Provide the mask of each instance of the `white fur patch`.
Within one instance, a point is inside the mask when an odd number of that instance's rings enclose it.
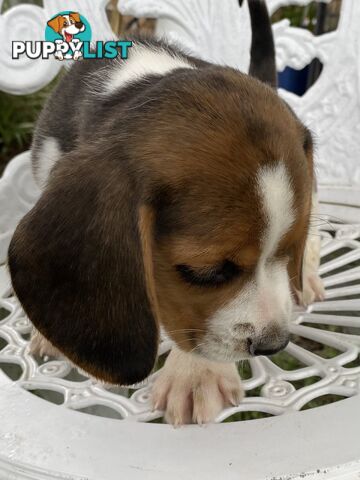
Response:
[[[279,336],[287,331],[292,308],[291,294],[287,269],[284,263],[279,261],[266,264],[259,263],[255,277],[239,292],[237,296],[221,308],[207,322],[208,333],[199,351],[206,357],[212,360],[223,361],[237,361],[249,357],[247,349],[247,338],[259,337],[267,327],[271,326],[279,332]]]
[[[258,175],[258,186],[262,202],[262,208],[266,215],[267,226],[262,240],[262,252],[253,278],[242,289],[237,296],[226,305],[219,309],[208,321],[208,333],[201,348],[201,353],[208,358],[221,361],[237,360],[248,357],[246,339],[260,336],[267,327],[272,326],[279,334],[279,338],[287,332],[292,306],[290,287],[286,263],[273,257],[281,239],[289,229],[295,220],[293,208],[294,197],[290,182],[284,165],[280,163],[275,167],[261,169]]]
[[[107,94],[112,92],[131,82],[135,81],[150,75],[164,75],[175,69],[182,68],[196,68],[184,58],[172,55],[170,52],[162,49],[155,50],[149,47],[134,44],[129,50],[129,58],[116,64],[115,68],[111,70],[104,86]]]
[[[263,208],[266,214],[268,225],[267,233],[263,240],[262,253],[262,259],[266,260],[269,257],[274,253],[279,242],[285,233],[289,230],[295,219],[293,209],[293,193],[284,163],[280,163],[274,168],[267,167],[260,170],[258,177],[258,182],[259,188],[263,201]]]
[[[44,187],[48,177],[51,170],[55,164],[60,158],[62,153],[57,141],[54,137],[47,137],[42,140],[41,146],[37,153],[38,158],[35,166],[34,173],[35,179],[37,183],[40,187]]]

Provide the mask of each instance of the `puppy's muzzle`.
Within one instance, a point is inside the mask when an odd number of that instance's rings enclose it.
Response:
[[[289,333],[282,332],[279,334],[274,334],[274,331],[270,329],[264,331],[262,335],[248,338],[248,345],[249,353],[253,356],[267,356],[272,355],[286,348],[289,342],[290,338]]]

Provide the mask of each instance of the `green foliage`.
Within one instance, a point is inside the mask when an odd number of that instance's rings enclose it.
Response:
[[[302,27],[308,29],[313,32],[316,21],[317,10],[317,6],[315,2],[312,2],[310,5],[305,7],[301,6],[289,6],[278,9],[272,17],[272,21],[276,22],[286,18],[290,20],[292,26],[297,27]]]
[[[44,104],[56,81],[55,80],[45,88],[34,94],[17,96],[2,92],[0,92],[0,174],[9,160],[17,154],[29,148],[31,141],[31,136],[38,116]]]
[[[36,93],[28,95],[13,95],[6,93],[0,91],[0,175],[11,158],[29,148],[31,141],[31,137],[36,120],[49,93],[54,86],[57,80],[55,80],[42,90]],[[4,0],[0,12],[4,12],[19,3],[17,0]],[[22,0],[21,3],[29,3],[41,6],[43,0]]]

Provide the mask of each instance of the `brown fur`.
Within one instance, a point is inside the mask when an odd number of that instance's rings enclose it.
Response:
[[[255,180],[259,167],[284,160],[294,187],[296,210],[296,222],[279,246],[277,257],[290,257],[289,273],[295,288],[301,289],[302,258],[307,234],[311,202],[312,180],[312,155],[306,156],[303,147],[304,129],[296,118],[271,90],[258,83],[249,82],[247,77],[236,74],[231,70],[215,69],[211,77],[203,73],[203,81],[192,82],[184,72],[184,80],[176,93],[182,102],[172,99],[157,108],[156,117],[166,118],[161,129],[149,132],[140,128],[139,133],[143,141],[135,146],[136,154],[150,162],[153,172],[166,181],[166,191],[158,212],[158,240],[155,245],[155,275],[163,324],[174,340],[185,350],[194,349],[195,340],[198,344],[206,331],[206,319],[235,295],[254,272],[261,251],[260,240],[265,227],[265,222]],[[231,260],[243,269],[241,277],[228,285],[213,289],[189,286],[183,282],[173,267],[179,263],[199,267],[215,265],[226,259]],[[181,329],[193,329],[192,333],[183,333]]]

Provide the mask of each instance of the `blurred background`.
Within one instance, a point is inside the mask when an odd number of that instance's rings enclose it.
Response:
[[[18,96],[0,92],[0,176],[8,161],[17,154],[29,148],[31,141],[31,135],[38,115],[47,96],[58,80],[60,75],[44,89],[34,94]],[[280,8],[272,17],[273,22],[277,22],[285,18],[289,19],[292,26],[310,30],[313,34],[317,35],[335,30],[338,24],[341,0],[334,0],[329,4],[322,2],[313,2],[307,6],[291,6]],[[310,86],[314,83],[321,73],[323,64],[315,58],[310,64],[300,71],[294,70],[288,67],[279,74],[279,86],[298,95],[303,95]],[[154,19],[140,19],[123,16],[117,11],[117,0],[109,0],[107,7],[107,15],[113,31],[119,35],[133,33],[150,33],[154,31],[156,25]],[[42,5],[42,0],[4,0],[2,7],[3,12],[20,3],[28,3]]]

